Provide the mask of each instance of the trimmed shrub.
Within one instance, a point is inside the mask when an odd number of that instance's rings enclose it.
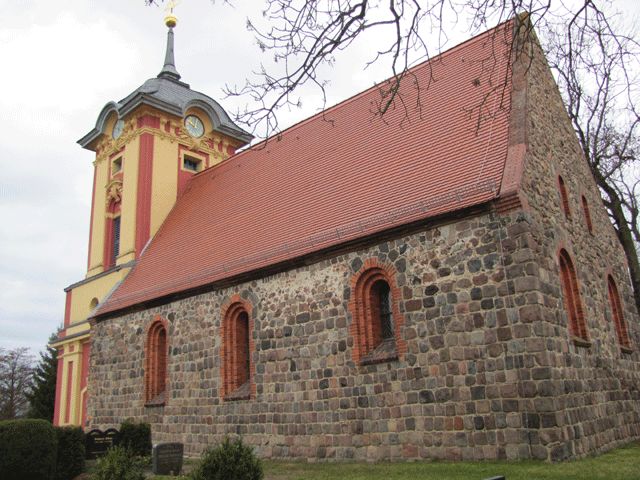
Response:
[[[146,423],[136,423],[129,419],[127,419],[120,425],[120,445],[128,449],[133,455],[142,456],[150,456],[152,448],[151,439],[151,431],[150,424]]]
[[[56,432],[58,445],[57,452],[56,480],[71,480],[84,471],[85,461],[85,440],[83,430],[79,427],[54,427]]]
[[[226,480],[230,479],[239,480],[261,480],[264,475],[261,461],[257,458],[253,451],[252,447],[245,445],[239,437],[233,441],[226,437],[223,442],[216,447],[205,452],[199,463],[191,474],[190,480]]]
[[[95,480],[144,480],[144,461],[134,455],[122,446],[116,446],[109,449],[105,455],[98,459],[93,478]]]
[[[56,464],[57,441],[55,431],[51,423],[45,420],[22,419],[20,420],[0,421],[0,480],[50,480],[54,479]]]

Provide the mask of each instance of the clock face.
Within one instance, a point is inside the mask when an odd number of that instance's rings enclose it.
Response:
[[[201,137],[204,133],[204,126],[201,120],[197,116],[193,115],[188,115],[185,119],[185,127],[187,131],[191,136],[196,137]]]
[[[120,137],[123,131],[124,127],[124,121],[120,118],[115,124],[113,128],[112,135],[113,138],[116,139]]]

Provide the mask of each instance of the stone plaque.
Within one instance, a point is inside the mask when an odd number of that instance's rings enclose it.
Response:
[[[98,429],[94,429],[87,433],[85,438],[86,458],[89,459],[94,459],[105,454],[109,448],[119,444],[119,432],[113,428],[105,430],[104,432]]]
[[[182,443],[162,443],[160,444],[154,444],[152,451],[152,470],[154,475],[178,475],[182,470],[184,446]]]

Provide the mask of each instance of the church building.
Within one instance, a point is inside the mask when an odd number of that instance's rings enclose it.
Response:
[[[624,255],[543,54],[523,14],[412,68],[401,82],[397,98],[382,118],[377,112],[381,92],[376,86],[247,149],[253,137],[238,127],[216,101],[184,84],[175,67],[173,45],[174,16],[169,16],[166,61],[160,73],[120,101],[106,104],[92,130],[78,142],[96,154],[87,277],[66,289],[65,328],[56,344],[59,354],[55,423],[105,429],[130,419],[151,423],[153,442],[183,441],[187,454],[196,455],[228,435],[241,435],[263,458],[385,460],[412,459],[568,459],[603,451],[640,437],[640,327]]]

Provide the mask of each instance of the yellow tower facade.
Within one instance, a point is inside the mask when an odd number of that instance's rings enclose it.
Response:
[[[193,175],[217,164],[251,141],[251,135],[239,128],[215,100],[190,88],[181,78],[174,65],[174,37],[175,17],[171,14],[165,20],[168,30],[165,63],[157,77],[150,79],[120,102],[108,102],[99,115],[95,127],[77,143],[95,153],[92,201],[86,278],[67,287],[63,330],[52,344],[58,351],[58,370],[54,419],[56,425],[85,425],[88,377],[90,373],[91,321],[92,312],[104,301],[135,265]]]

